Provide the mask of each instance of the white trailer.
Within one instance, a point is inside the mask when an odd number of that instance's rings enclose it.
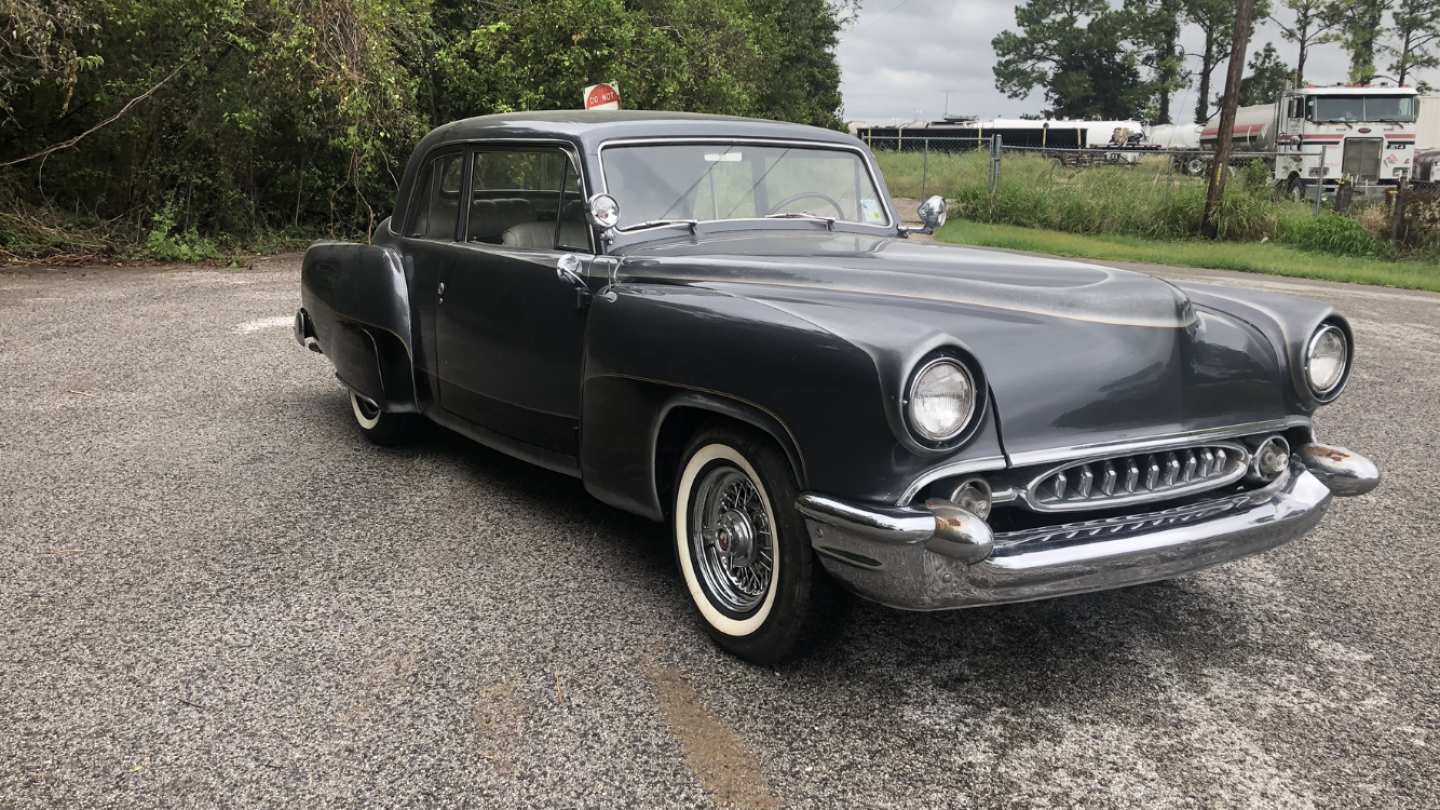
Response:
[[[1202,126],[1197,124],[1189,124],[1179,125],[1167,124],[1147,127],[1146,132],[1146,143],[1159,148],[1175,150],[1182,149],[1199,149]]]
[[[1343,179],[1363,187],[1391,186],[1412,175],[1417,132],[1418,96],[1412,87],[1364,86],[1310,86],[1286,91],[1276,103],[1239,108],[1232,131],[1236,150],[1274,153],[1268,159],[1272,160],[1275,181],[1296,199],[1304,196],[1308,188],[1318,183],[1332,187]],[[1218,116],[1207,122],[1201,136],[1201,147],[1213,150],[1219,135]]]
[[[1416,148],[1421,150],[1430,149],[1440,149],[1440,96],[1425,96],[1419,98],[1419,107],[1416,128]]]

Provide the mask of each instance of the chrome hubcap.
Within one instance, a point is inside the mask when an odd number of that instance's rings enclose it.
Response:
[[[773,570],[773,535],[765,505],[755,484],[743,471],[727,464],[717,464],[704,473],[696,487],[690,504],[689,527],[693,563],[707,593],[716,606],[736,614],[752,613],[761,605],[769,589]]]

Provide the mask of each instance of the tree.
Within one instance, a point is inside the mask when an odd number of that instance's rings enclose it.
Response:
[[[858,13],[859,0],[847,0],[833,4],[823,0],[751,0],[760,24],[757,44],[762,56],[755,107],[760,114],[767,117],[833,128],[841,128],[840,72],[834,54],[843,21]],[[766,81],[767,77],[780,77],[780,81]]]
[[[1048,116],[1082,118],[1133,118],[1142,115],[1150,95],[1150,87],[1140,78],[1137,55],[1126,47],[1130,19],[1127,15],[1111,8],[1105,0],[1029,0],[1016,8],[1015,17],[1020,32],[1004,31],[991,41],[997,59],[993,69],[997,88],[1011,98],[1025,98],[1037,87],[1043,87],[1049,107]]]
[[[1403,85],[1416,70],[1440,67],[1440,60],[1433,48],[1440,36],[1440,0],[1399,0],[1392,16],[1397,44],[1383,46],[1383,51],[1395,59],[1388,67],[1395,76],[1398,83]]]
[[[1394,0],[1335,0],[1332,8],[1338,22],[1338,32],[1340,40],[1350,57],[1349,80],[1355,83],[1369,82],[1376,74],[1376,54],[1383,32],[1386,13]]]
[[[731,113],[838,126],[841,100],[833,50],[838,28],[860,5],[855,0],[0,0],[0,211],[44,212],[94,222],[143,238],[152,230],[244,235],[276,228],[355,233],[370,229],[389,208],[405,158],[425,129],[456,118],[513,110],[580,107],[582,87],[597,81],[618,80],[626,107]],[[0,217],[0,256],[18,241],[5,229],[22,218]]]
[[[1184,68],[1183,53],[1179,43],[1181,23],[1182,0],[1125,0],[1125,10],[1131,19],[1135,38],[1141,50],[1140,62],[1151,72],[1150,84],[1155,100],[1155,113],[1146,117],[1158,124],[1172,124],[1171,95],[1188,85],[1188,76]]]
[[[1294,74],[1294,86],[1303,86],[1305,68],[1312,48],[1329,40],[1330,33],[1340,22],[1331,9],[1334,0],[1279,0],[1294,18],[1288,22],[1273,14],[1269,15],[1269,20],[1276,25],[1284,39],[1296,45],[1297,51]]]
[[[1183,0],[1185,18],[1199,29],[1203,39],[1201,51],[1197,55],[1201,63],[1198,75],[1198,93],[1195,114],[1195,122],[1203,123],[1209,119],[1212,77],[1215,67],[1230,58],[1236,8],[1236,0]],[[1261,16],[1268,15],[1270,9],[1269,0],[1255,0],[1255,13]]]
[[[54,83],[61,86],[67,101],[73,92],[80,70],[90,67],[99,67],[101,62],[91,62],[98,57],[82,56],[75,46],[75,37],[93,31],[98,25],[86,21],[80,9],[74,4],[60,0],[0,0],[0,123],[8,122],[14,98],[43,83]]]
[[[1214,159],[1211,164],[1209,182],[1201,223],[1202,235],[1214,239],[1220,236],[1216,218],[1230,171],[1230,160],[1233,143],[1233,134],[1242,77],[1243,59],[1257,14],[1257,0],[1238,0],[1230,40],[1233,44],[1230,54],[1222,103]]]
[[[1239,104],[1243,106],[1274,103],[1290,85],[1292,74],[1290,69],[1283,61],[1273,43],[1267,42],[1263,49],[1253,54],[1248,64],[1250,73],[1239,82]]]

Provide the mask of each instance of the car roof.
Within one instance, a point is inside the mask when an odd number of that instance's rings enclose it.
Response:
[[[807,141],[856,147],[863,145],[858,139],[845,132],[799,124],[741,117],[682,112],[635,110],[551,110],[484,115],[455,121],[435,128],[418,143],[410,155],[398,192],[394,215],[403,220],[407,213],[414,183],[422,162],[436,149],[455,144],[493,140],[561,140],[572,144],[581,151],[593,155],[607,141],[644,138],[724,139],[735,138],[752,138]]]
[[[487,115],[459,120],[439,127],[421,142],[424,147],[433,147],[436,143],[501,138],[557,138],[572,141],[591,151],[607,140],[644,137],[742,137],[781,138],[853,145],[857,141],[847,133],[807,125],[731,116],[665,111],[615,110],[553,110]]]

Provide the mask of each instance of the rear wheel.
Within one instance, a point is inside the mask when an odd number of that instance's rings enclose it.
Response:
[[[418,429],[418,417],[413,414],[384,412],[378,404],[351,391],[350,400],[354,419],[362,434],[369,441],[380,446],[394,446],[404,444],[414,439]]]
[[[1297,176],[1291,176],[1286,185],[1286,195],[1289,200],[1299,202],[1305,200],[1305,183]]]
[[[803,520],[793,507],[797,494],[792,472],[783,454],[766,438],[738,430],[716,429],[702,431],[688,445],[678,472],[672,506],[672,535],[682,579],[703,626],[722,648],[753,663],[772,665],[786,658],[817,626],[816,607],[824,576],[813,554]]]

